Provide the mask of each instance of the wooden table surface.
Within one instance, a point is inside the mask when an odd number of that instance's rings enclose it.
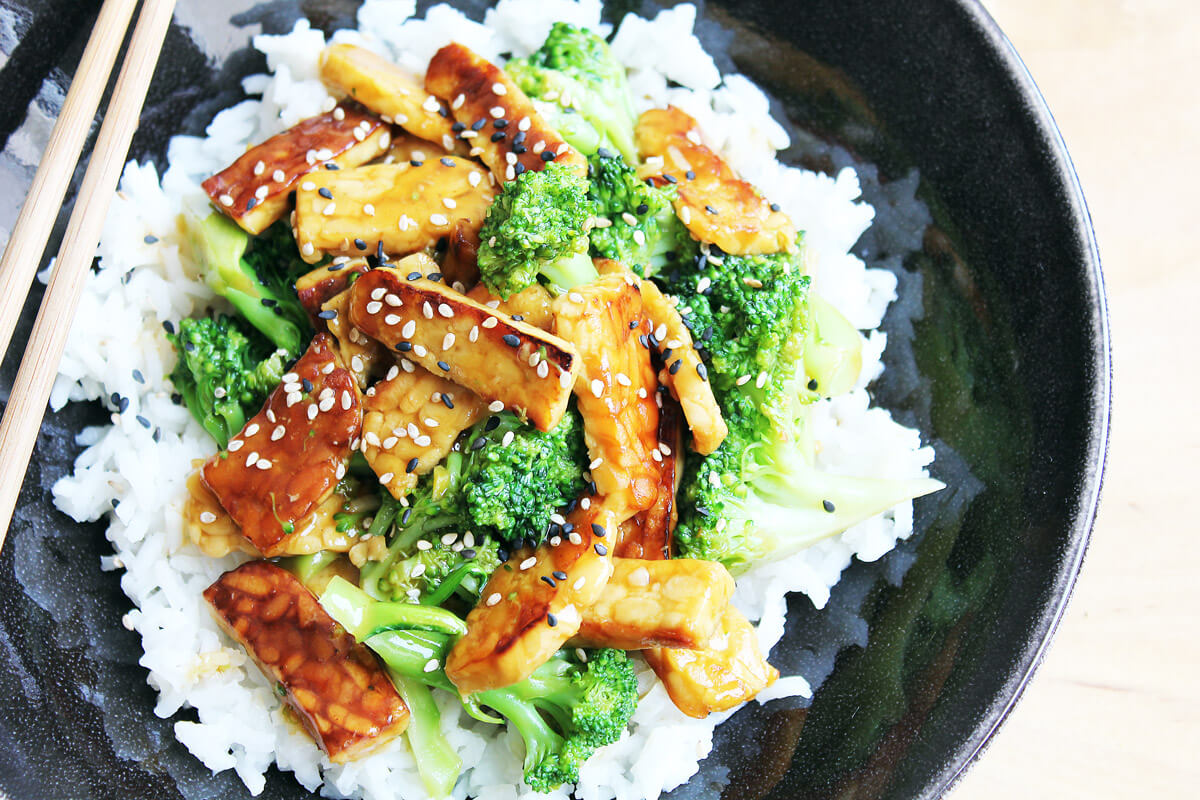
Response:
[[[1070,148],[1094,219],[1104,266],[1114,345],[1114,409],[1107,473],[1098,522],[1074,597],[1047,656],[1019,704],[983,756],[951,792],[950,799],[1200,797],[1200,624],[1200,526],[1189,506],[1200,461],[1200,416],[1193,407],[1200,392],[1200,357],[1186,336],[1200,302],[1200,259],[1195,241],[1200,215],[1195,193],[1200,177],[1200,4],[1197,0],[983,0],[1015,45],[1046,97]]]

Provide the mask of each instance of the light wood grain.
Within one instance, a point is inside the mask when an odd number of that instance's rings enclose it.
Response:
[[[950,794],[951,800],[1010,800],[1014,798],[1180,798],[1200,796],[1200,646],[1195,618],[1200,604],[1200,529],[1192,503],[1200,458],[1200,417],[1194,407],[1200,391],[1194,329],[1200,282],[1195,243],[1200,177],[1200,96],[1197,89],[1200,9],[1193,0],[985,0],[985,4],[1012,40],[1046,96],[1070,148],[1094,218],[1104,264],[1114,340],[1115,388],[1111,446],[1099,520],[1075,595],[1050,651],[1024,696],[987,751]]]
[[[61,205],[125,35],[136,0],[105,0],[88,41],[22,208],[0,263],[0,284],[6,288],[0,295],[0,355],[6,352]]]
[[[5,465],[0,481],[0,547],[7,532],[26,468],[36,440],[73,317],[134,132],[171,18],[176,0],[145,0],[88,166],[49,283],[0,424],[0,462]]]

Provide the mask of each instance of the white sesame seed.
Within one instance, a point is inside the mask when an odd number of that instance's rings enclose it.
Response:
[[[439,106],[437,98],[432,95],[428,95],[422,104],[422,108],[428,112],[435,113],[439,111]]]
[[[633,231],[632,237],[636,244],[640,246],[644,246],[646,242],[645,234],[642,230],[638,229]]]
[[[455,334],[449,331],[444,337],[442,343],[442,350],[448,350],[452,347],[455,342]]]
[[[559,383],[562,388],[570,388],[572,381],[571,373],[565,371],[560,373],[559,378]]]
[[[530,556],[521,562],[519,569],[523,571],[527,570],[532,567],[537,563],[537,558],[534,556]]]
[[[582,543],[582,538],[580,534],[575,531],[571,531],[568,535],[569,541],[573,544],[578,545]]]
[[[561,537],[557,535],[552,537],[548,541],[552,547],[557,547],[561,545],[562,541]]]
[[[662,455],[658,449],[650,450],[650,454],[653,460],[657,462],[662,462]]]
[[[345,477],[346,471],[346,467],[344,463],[339,463],[335,475],[337,480],[341,481],[340,480]]]
[[[419,577],[426,573],[426,565],[422,563],[417,565],[410,574],[412,578]]]
[[[256,451],[252,451],[247,457],[245,462],[245,466],[248,467],[252,466],[259,458],[259,453]]]
[[[384,450],[391,450],[398,442],[400,437],[392,436],[382,441],[381,448]]]
[[[531,353],[528,359],[528,363],[530,367],[536,367],[541,360],[541,356],[540,352],[536,351]]]
[[[260,458],[255,464],[258,469],[263,471],[271,469],[272,464],[270,461],[264,458]]]
[[[755,382],[757,388],[763,388],[768,378],[767,373],[764,371],[759,373]]]
[[[273,410],[267,408],[266,414],[266,418],[273,424],[277,421]]]
[[[586,581],[586,576],[580,576],[572,585],[573,590],[578,591],[585,585]]]
[[[617,382],[621,385],[626,387],[631,386],[631,380],[626,374],[622,373],[617,373],[615,377]]]
[[[306,410],[307,417],[310,421],[315,419],[319,411],[319,410],[316,404],[309,404]]]
[[[471,329],[468,336],[469,342],[475,343],[478,339],[479,333],[479,325],[474,325]]]
[[[431,442],[431,437],[423,434],[413,438],[413,443],[420,447],[426,447],[430,446]]]
[[[424,301],[422,307],[422,312],[423,316],[427,319],[433,319],[433,309],[431,304],[427,301]]]
[[[544,150],[546,146],[546,142],[544,140],[540,140],[532,146],[532,152],[535,154],[540,154]]]
[[[465,102],[465,94],[461,93],[456,96],[451,105],[452,110],[457,110],[462,107]]]
[[[356,354],[351,358],[351,366],[354,371],[359,372],[363,372],[365,367],[365,363],[360,355]]]
[[[243,432],[243,435],[248,437],[253,436],[259,432],[260,426],[256,423],[252,423],[247,426]]]
[[[217,517],[213,512],[205,511],[200,514],[200,521],[206,524],[210,524],[216,521]]]
[[[454,311],[452,307],[445,303],[439,303],[437,310],[440,315],[445,318],[452,318],[454,315]]]
[[[622,218],[625,223],[631,226],[636,226],[638,221],[636,217],[632,214],[626,211],[622,213]]]
[[[254,195],[256,199],[261,200],[265,199],[269,192],[269,188],[265,185],[260,185],[255,191]]]
[[[396,314],[389,314],[384,316],[384,320],[385,324],[391,326],[399,324],[401,317]]]
[[[426,427],[431,428],[437,428],[440,424],[438,420],[431,417],[427,417],[422,420]]]
[[[500,303],[498,299],[490,300],[484,305],[494,310],[498,308]],[[490,245],[494,246],[495,241],[495,237],[492,237],[490,241]]]
[[[254,165],[253,172],[254,176],[260,176],[264,173],[265,169],[265,163],[260,160]]]
[[[661,342],[666,339],[667,333],[667,329],[665,323],[661,323],[654,331],[654,337]]]
[[[558,146],[555,151],[556,155],[561,155],[568,151],[570,147],[566,142],[564,142]]]
[[[587,497],[581,498],[579,503],[580,507],[584,510],[588,510],[591,505],[591,500]]]
[[[401,335],[406,339],[411,337],[415,333],[416,325],[415,320],[410,320],[401,328]]]
[[[523,131],[528,131],[531,126],[531,121],[529,117],[524,117],[517,123],[518,130]]]
[[[480,173],[476,171],[471,171],[468,175],[468,182],[471,187],[477,187],[481,180]]]
[[[495,400],[488,404],[488,410],[493,413],[503,411],[504,407],[504,403],[499,400]]]
[[[515,179],[516,175],[514,166],[510,164],[506,167],[505,174],[505,180],[511,181]]]
[[[673,350],[679,348],[683,346],[683,342],[678,339],[671,339],[666,342],[666,347]]]
[[[543,361],[537,365],[536,373],[539,378],[544,379],[548,376],[549,370],[549,366],[547,362]]]
[[[277,183],[282,183],[286,180],[286,176],[282,169],[276,169],[272,174],[272,179]]]
[[[498,319],[494,317],[488,317],[483,320],[481,326],[486,329],[494,328],[498,323]]]
[[[343,390],[341,397],[341,405],[344,410],[348,410],[352,407],[353,401],[352,394],[347,390]]]
[[[495,119],[499,119],[503,117],[505,113],[505,109],[500,106],[493,106],[489,111],[490,115]]]
[[[603,458],[598,457],[589,463],[589,469],[592,470],[596,469],[603,464]]]
[[[696,129],[690,129],[686,134],[686,138],[692,143],[696,145],[702,145],[702,140],[699,133]]]
[[[387,293],[384,298],[384,302],[388,305],[394,307],[402,307],[402,300],[396,295],[391,293]]]
[[[576,292],[568,292],[568,298],[571,302],[578,303],[584,303],[584,298],[580,293]]]
[[[286,396],[286,406],[289,408],[299,402],[303,399],[301,393],[297,391],[289,392]]]
[[[321,412],[328,412],[334,405],[335,401],[333,397],[329,397],[319,401],[318,407]]]
[[[334,362],[330,361],[321,369],[322,374],[327,375],[331,374],[334,370],[336,366]]]
[[[403,370],[408,373],[413,373],[415,370],[415,366],[412,362],[405,358],[400,360],[400,365]]]
[[[316,189],[316,185],[313,181],[309,180],[305,181],[301,184],[301,189],[305,191],[312,191]]]
[[[357,141],[361,142],[365,139],[365,135],[364,131],[360,128],[356,128],[352,130],[352,135]]]
[[[380,300],[384,297],[387,292],[387,289],[383,287],[378,287],[370,292],[370,300]]]
[[[480,155],[484,152],[484,148],[476,146],[470,149],[468,154],[473,157],[476,157]]]
[[[502,439],[502,446],[508,446],[512,442],[515,437],[514,432],[510,430],[506,432]]]
[[[594,396],[598,398],[602,396],[605,385],[603,381],[599,379],[593,379],[590,383],[590,388]]]
[[[427,354],[427,349],[423,345],[417,344],[413,346],[413,353],[418,357],[425,357]]]
[[[285,393],[301,393],[302,385],[297,379],[296,381],[284,382],[283,387]]]
[[[312,242],[305,242],[301,247],[302,256],[303,255],[307,257],[312,256],[315,252],[315,248]]]
[[[382,485],[386,485],[392,481],[394,477],[394,473],[390,472],[386,472],[379,476],[379,483]]]
[[[447,217],[441,214],[435,213],[436,214],[431,214],[429,218],[431,223],[436,226],[444,226],[448,224],[448,220]]]
[[[277,425],[273,430],[271,434],[270,439],[272,442],[280,440],[286,434],[286,428],[282,425]]]
[[[377,314],[382,308],[382,303],[378,301],[372,301],[367,303],[366,307],[365,307],[368,314]]]
[[[689,224],[691,220],[691,216],[690,207],[685,205],[680,207],[679,212],[679,218],[685,225]]]
[[[417,550],[422,551],[426,551],[432,549],[432,543],[427,540],[422,539],[417,542],[416,546]]]
[[[489,595],[486,601],[486,605],[490,607],[494,606],[499,603],[502,598],[500,593],[494,592],[490,595]]]
[[[449,134],[444,134],[442,137],[441,142],[444,149],[451,152],[454,148],[454,138]]]
[[[755,278],[749,277],[743,278],[743,283],[748,286],[752,288],[762,288],[763,286],[762,281]]]
[[[341,107],[335,107],[332,112],[334,119],[340,121],[344,120],[345,116],[345,110]]]
[[[224,206],[229,207],[233,205],[234,200],[229,194],[223,194],[218,197],[220,203]]]
[[[431,658],[423,667],[424,672],[428,673],[436,671],[440,665],[436,658]]]
[[[336,203],[331,201],[326,205],[322,211],[323,216],[330,216],[334,214],[336,210]]]

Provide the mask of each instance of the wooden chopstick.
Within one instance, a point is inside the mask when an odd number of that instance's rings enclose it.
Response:
[[[74,315],[123,166],[174,10],[175,0],[144,0],[115,88],[107,110],[46,291],[0,425],[0,462],[5,466],[0,481],[0,548],[9,528],[24,475],[35,444]]]
[[[94,26],[52,132],[0,263],[0,284],[6,288],[0,295],[0,355],[6,352],[62,203],[71,177],[89,132],[101,97],[106,86],[137,0],[105,0]]]

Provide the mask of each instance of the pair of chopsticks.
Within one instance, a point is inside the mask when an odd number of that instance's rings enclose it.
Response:
[[[6,536],[81,294],[161,50],[176,0],[144,0],[114,89],[57,256],[57,260],[23,356],[0,427],[0,548]],[[31,285],[131,19],[136,0],[105,0],[100,12],[0,264],[0,354],[8,350],[28,289]]]

